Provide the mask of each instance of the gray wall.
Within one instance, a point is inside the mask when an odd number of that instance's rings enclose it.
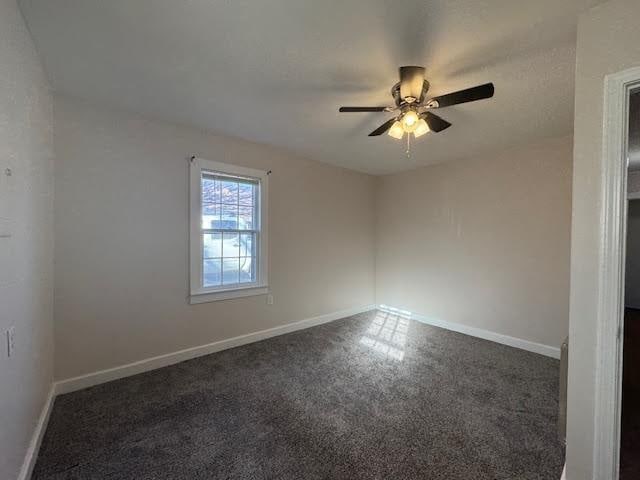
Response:
[[[625,305],[631,307],[640,308],[640,200],[629,200],[627,230],[626,260],[625,273]]]
[[[567,449],[567,480],[593,479],[594,437],[594,403],[596,395],[595,379],[597,352],[597,300],[600,290],[598,275],[602,234],[601,214],[603,113],[605,76],[640,65],[640,43],[638,39],[638,19],[640,15],[640,2],[636,0],[614,0],[598,6],[581,16],[578,28],[574,136],[573,210],[572,219],[570,329]]]
[[[11,238],[0,238],[0,479],[16,479],[52,381],[53,348],[52,341],[53,251],[53,151],[51,97],[36,51],[14,0],[0,0],[0,234],[11,234]],[[16,348],[14,357],[6,358],[5,330],[14,325],[16,333]],[[12,177],[5,176],[5,168],[12,169]]]
[[[374,177],[300,158],[277,149],[155,121],[134,115],[94,107],[58,97],[54,105],[56,161],[56,187],[55,230],[56,239],[55,300],[56,379],[64,379],[325,314],[374,304]],[[270,177],[269,221],[269,281],[275,304],[267,306],[264,295],[196,305],[188,305],[188,155],[192,154],[213,160],[273,171]]]
[[[422,168],[410,172],[382,177],[379,182],[377,205],[376,295],[378,303],[400,308],[425,316],[478,328],[558,348],[568,333],[569,268],[572,137],[563,137],[488,155]]]

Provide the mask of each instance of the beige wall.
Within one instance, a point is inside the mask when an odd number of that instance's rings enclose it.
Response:
[[[572,138],[563,137],[491,155],[426,167],[405,173],[380,177],[377,195],[376,297],[378,302],[444,321],[457,323],[559,348],[568,331],[568,313]]]
[[[599,291],[597,276],[602,233],[600,220],[601,206],[602,154],[604,83],[606,75],[640,65],[640,49],[639,34],[640,2],[636,0],[616,0],[601,5],[584,14],[580,19],[578,31],[574,136],[573,215],[572,224],[569,389],[568,394],[567,480],[593,479],[595,368],[597,334],[596,321],[596,303]]]
[[[567,332],[567,318],[571,156],[572,138],[559,138],[489,156],[438,165],[376,179],[369,176],[294,157],[279,150],[96,107],[58,96],[55,103],[56,187],[56,379],[63,379],[336,311],[378,303],[409,309],[413,312],[558,348]],[[188,166],[185,158],[193,153],[206,158],[270,170],[270,282],[275,304],[268,307],[263,296],[190,306],[186,303],[188,271]]]
[[[0,0],[0,234],[11,238],[0,238],[0,479],[16,479],[52,381],[53,347],[52,323],[53,305],[53,152],[51,95],[33,44],[14,0]],[[16,344],[15,355],[7,359],[5,330],[14,325]],[[12,176],[4,175],[7,168],[11,169]]]
[[[62,379],[325,314],[374,303],[374,177],[303,159],[271,148],[146,119],[138,116],[99,109],[58,97],[54,105],[56,160],[56,187],[55,230],[56,238],[55,301],[56,379]],[[188,305],[188,157],[191,153],[214,160],[273,171],[270,177],[269,221],[270,239],[270,285],[275,301],[271,306],[260,296],[196,305]]]

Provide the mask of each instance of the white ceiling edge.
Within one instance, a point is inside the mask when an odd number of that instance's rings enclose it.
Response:
[[[388,172],[373,173],[369,171],[352,168],[306,155],[302,152],[277,145],[255,141],[250,139],[229,135],[225,133],[208,130],[197,125],[172,121],[164,118],[101,102],[90,99],[82,98],[61,92],[53,91],[55,101],[75,105],[81,108],[117,115],[128,116],[161,125],[199,132],[204,135],[248,144],[262,148],[266,148],[286,156],[302,160],[309,161],[370,176],[375,178],[387,177],[412,171],[418,169],[438,166],[443,164],[484,159],[494,154],[496,155],[511,151],[516,151],[520,148],[533,147],[554,140],[573,136],[573,129],[562,133],[536,138],[532,140],[514,144],[504,147],[489,147],[481,151],[477,151],[472,155],[466,155],[456,158],[424,164],[415,164],[411,162],[411,157],[407,158],[405,151],[402,147],[399,157],[407,161],[406,168],[398,169]],[[185,152],[186,157],[194,152]],[[638,160],[640,166],[640,152],[638,152]]]
[[[208,137],[270,150],[272,152],[295,159],[321,164],[327,167],[336,168],[359,174],[375,177],[382,176],[316,159],[287,148],[262,142],[258,142],[244,138],[210,130],[197,125],[178,122],[122,107],[109,104],[91,99],[83,98],[58,91],[52,90],[54,101],[54,112],[57,105],[63,105],[83,111],[95,112],[95,114],[119,117],[126,117],[140,121],[152,123],[156,125],[187,131]],[[184,151],[185,158],[195,154],[191,151]]]

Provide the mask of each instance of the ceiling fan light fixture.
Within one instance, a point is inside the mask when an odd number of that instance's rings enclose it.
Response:
[[[405,132],[409,133],[413,132],[416,128],[418,124],[419,120],[418,114],[413,110],[409,110],[403,115],[402,120],[402,126]]]
[[[430,130],[429,127],[427,123],[424,119],[419,119],[413,133],[416,138],[420,137],[431,131]]]
[[[386,133],[393,138],[401,140],[407,132],[407,146],[409,146],[410,139],[412,132],[415,138],[421,137],[430,132],[439,133],[449,128],[452,124],[431,111],[443,108],[490,98],[494,96],[495,90],[493,83],[488,83],[434,97],[427,97],[431,83],[425,79],[425,68],[418,66],[402,66],[399,70],[400,81],[391,87],[391,94],[395,105],[386,107],[339,107],[339,112],[376,112],[393,113],[394,117],[388,119],[376,129],[370,133],[368,137],[377,137]]]
[[[402,123],[399,121],[395,121],[388,131],[388,135],[396,139],[402,139],[404,135],[405,132]]]

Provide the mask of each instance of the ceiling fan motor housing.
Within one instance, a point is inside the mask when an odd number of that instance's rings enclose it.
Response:
[[[425,98],[430,87],[430,83],[425,79],[424,80],[422,91],[420,97],[416,98],[411,96],[403,98],[401,96],[401,82],[396,83],[391,89],[391,95],[393,96],[396,106],[400,107],[402,103],[409,103],[419,104],[424,101]],[[412,99],[411,103],[409,99]]]

